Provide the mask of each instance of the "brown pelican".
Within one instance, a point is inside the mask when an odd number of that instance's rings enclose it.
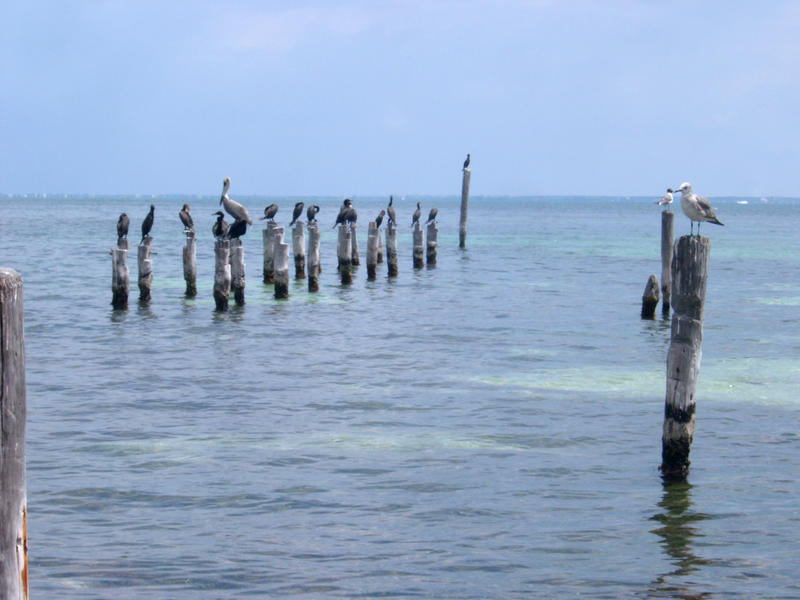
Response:
[[[386,210],[388,215],[388,223],[394,225],[392,226],[396,225],[396,219],[395,210],[393,206],[393,196],[390,195],[390,200]]]
[[[273,222],[275,216],[278,211],[279,207],[277,203],[272,203],[265,208],[264,212],[264,216],[259,219],[261,220],[268,219]]]
[[[375,219],[376,228],[380,228],[383,218],[386,213],[386,211],[385,210],[381,210],[377,217]]]
[[[230,186],[230,179],[226,177],[223,183],[223,191],[220,200],[220,204],[222,204],[226,212],[236,219],[245,221],[250,225],[254,224],[246,208],[239,203],[229,198],[227,194]]]
[[[304,202],[297,202],[294,207],[292,220],[289,225],[290,226],[294,225],[296,221],[300,218],[304,206]]]
[[[306,211],[307,219],[308,223],[310,223],[316,219],[316,214],[319,212],[320,208],[318,205],[310,205]]]
[[[142,233],[142,241],[144,241],[145,237],[149,234],[153,225],[154,217],[154,205],[151,204],[149,212],[145,218],[142,223],[141,229]]]
[[[429,213],[427,224],[429,224],[435,220],[438,213],[438,209],[436,208],[432,208]]]
[[[184,229],[194,232],[193,220],[190,213],[191,210],[189,204],[184,204],[179,212],[179,217],[184,226]]]
[[[692,187],[689,182],[684,182],[676,191],[681,192],[681,207],[684,213],[690,220],[691,229],[689,234],[693,233],[693,222],[698,222],[698,234],[699,236],[700,223],[705,221],[720,225],[725,225],[718,220],[714,212],[714,209],[706,198],[693,193]]]
[[[411,226],[413,227],[415,223],[419,223],[419,221],[421,214],[421,203],[417,201],[417,208],[414,213],[413,213]]]
[[[126,237],[128,233],[130,219],[124,211],[119,217],[117,224],[117,228],[118,238]]]
[[[226,236],[228,231],[228,225],[224,218],[224,213],[221,211],[217,211],[214,215],[217,215],[217,219],[212,228],[212,232],[215,238],[220,239]]]
[[[464,169],[464,170],[468,168],[470,163],[470,154],[468,153],[463,165],[462,169]]]

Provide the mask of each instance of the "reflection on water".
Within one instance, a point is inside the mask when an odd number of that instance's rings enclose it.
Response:
[[[688,599],[709,598],[711,593],[691,590],[686,577],[711,562],[696,555],[693,546],[694,539],[702,534],[692,525],[697,522],[708,519],[709,515],[698,513],[692,511],[691,491],[692,487],[687,481],[671,482],[665,480],[662,499],[658,504],[662,511],[654,515],[651,520],[659,522],[661,526],[650,531],[659,537],[662,548],[674,569],[657,577],[652,583],[650,592],[652,597],[674,597]]]

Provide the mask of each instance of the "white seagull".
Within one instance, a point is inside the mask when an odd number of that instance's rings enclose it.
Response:
[[[663,206],[666,210],[673,201],[673,196],[670,190],[668,190],[667,193],[658,200],[655,201],[656,204]]]
[[[230,179],[226,177],[223,183],[223,189],[220,201],[226,211],[236,220],[241,220],[245,221],[250,225],[254,224],[246,208],[237,202],[229,198],[227,194],[230,186]]]
[[[681,207],[685,215],[690,219],[691,228],[691,233],[693,233],[693,223],[698,221],[698,234],[699,236],[700,223],[705,221],[724,226],[722,222],[718,220],[714,212],[714,209],[706,198],[698,195],[693,192],[690,182],[684,182],[676,191],[681,192]]]

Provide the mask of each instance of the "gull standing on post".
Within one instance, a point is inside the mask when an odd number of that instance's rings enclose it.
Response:
[[[246,208],[237,202],[230,199],[227,194],[230,186],[230,178],[226,177],[223,184],[223,191],[220,200],[220,204],[222,204],[226,212],[227,212],[236,220],[242,220],[246,221],[248,225],[252,225],[253,222]]]
[[[698,195],[693,192],[690,182],[684,182],[676,191],[681,192],[681,207],[685,215],[690,219],[691,227],[690,233],[693,233],[693,223],[698,221],[698,237],[701,222],[705,221],[724,226],[724,224],[718,220],[714,212],[714,209],[706,198]]]
[[[666,211],[669,207],[669,206],[673,201],[673,197],[672,190],[668,189],[666,194],[662,196],[659,200],[655,201],[655,203],[661,206],[665,207]]]

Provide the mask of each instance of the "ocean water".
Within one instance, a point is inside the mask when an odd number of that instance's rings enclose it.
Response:
[[[389,280],[382,264],[376,282],[365,281],[366,222],[385,206],[386,198],[358,198],[362,263],[349,287],[339,285],[332,224],[341,198],[304,198],[321,205],[323,271],[318,294],[307,293],[305,281],[291,282],[289,300],[274,300],[272,287],[261,283],[261,222],[243,238],[248,274],[245,305],[219,314],[213,309],[212,197],[0,197],[0,264],[17,269],[24,278],[28,397],[27,448],[31,598],[420,598],[799,598],[800,458],[800,199],[714,199],[725,228],[705,224],[711,251],[691,474],[685,484],[664,484],[659,474],[669,320],[640,320],[641,294],[650,273],[660,274],[660,209],[648,198],[471,198],[467,250],[458,249],[458,197],[398,199],[400,274]],[[132,242],[151,201],[155,206],[152,302],[139,305],[134,258],[129,309],[111,310],[111,256],[117,216],[124,209],[131,217]],[[410,217],[416,201],[439,208],[439,252],[437,268],[412,269]],[[184,300],[178,210],[185,200],[191,203],[198,233],[198,297]],[[273,199],[282,205],[277,219],[286,226],[295,199],[239,198],[255,216]],[[676,235],[688,234],[689,222],[677,209]]]

